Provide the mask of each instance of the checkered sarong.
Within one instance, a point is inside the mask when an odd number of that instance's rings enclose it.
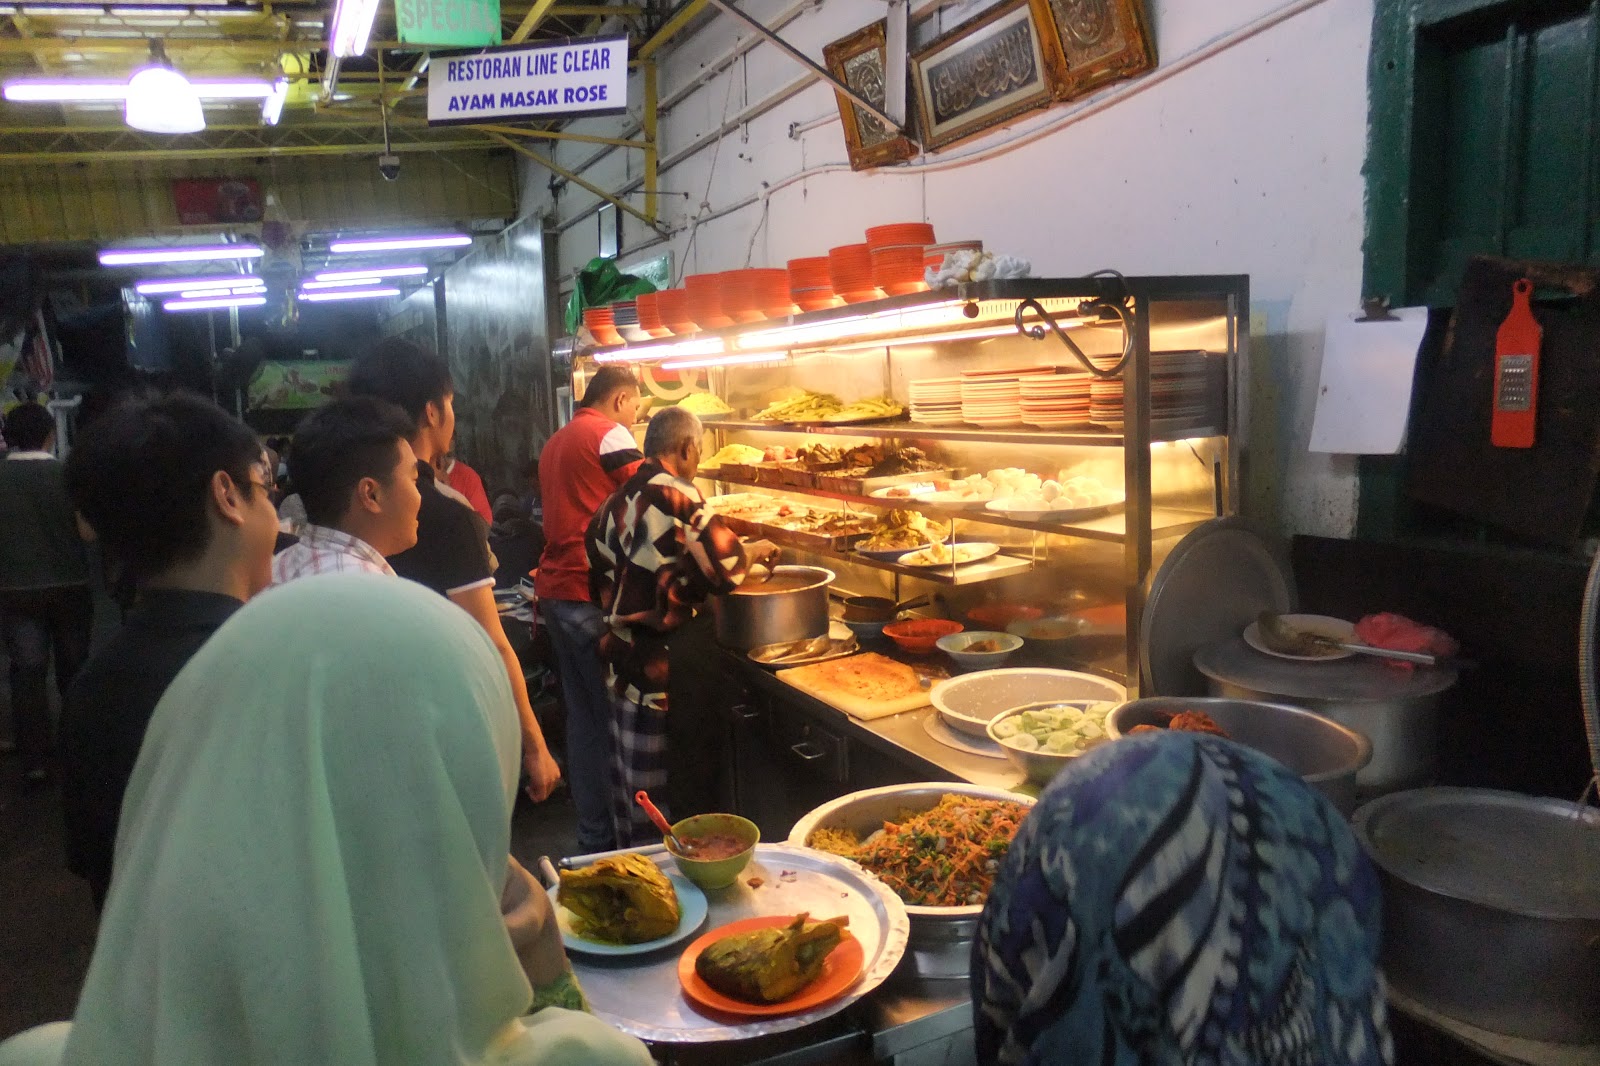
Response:
[[[639,789],[652,793],[652,801],[666,813],[667,757],[666,695],[652,694],[648,706],[614,695],[611,728],[613,744],[613,820],[619,847],[630,847],[660,842],[661,834],[633,798]]]

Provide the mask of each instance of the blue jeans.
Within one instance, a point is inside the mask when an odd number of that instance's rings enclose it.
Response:
[[[600,610],[589,601],[539,600],[540,614],[549,632],[566,711],[567,779],[578,815],[577,833],[580,854],[617,848],[611,809],[613,753],[612,729],[613,707],[607,683],[607,670],[597,646],[605,625]]]
[[[87,655],[92,625],[93,603],[88,586],[69,586],[45,589],[0,591],[0,633],[10,662],[9,679],[15,738],[24,771],[42,770],[52,747],[48,692],[48,677],[53,652],[57,690],[62,696]]]

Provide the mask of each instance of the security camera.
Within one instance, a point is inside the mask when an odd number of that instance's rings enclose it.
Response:
[[[397,154],[383,154],[378,157],[378,167],[382,175],[386,180],[393,181],[399,177],[401,161]]]

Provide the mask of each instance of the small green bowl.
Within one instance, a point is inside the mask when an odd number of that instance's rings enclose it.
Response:
[[[667,845],[683,875],[704,890],[715,890],[730,886],[749,863],[760,838],[760,828],[753,822],[740,816],[729,814],[705,814],[684,819],[672,825],[673,832],[676,837],[700,837],[712,834],[724,834],[736,837],[747,844],[744,850],[730,857],[713,860],[700,860],[688,858],[679,854]]]

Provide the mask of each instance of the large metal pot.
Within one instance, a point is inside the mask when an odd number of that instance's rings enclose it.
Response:
[[[1325,796],[1347,817],[1357,808],[1357,774],[1372,759],[1372,745],[1364,736],[1329,719],[1297,707],[1261,701],[1211,698],[1157,697],[1131,701],[1113,710],[1107,719],[1107,733],[1114,738],[1127,735],[1138,725],[1163,725],[1171,715],[1188,710],[1206,713],[1234,740],[1284,764]]]
[[[1440,669],[1400,670],[1369,657],[1357,656],[1341,661],[1308,663],[1272,658],[1250,648],[1239,638],[1196,651],[1193,664],[1206,678],[1212,696],[1283,703],[1315,712],[1365,736],[1372,744],[1372,759],[1356,777],[1362,799],[1431,783],[1435,775],[1438,747],[1438,712],[1441,695],[1456,682],[1455,671]]]
[[[957,794],[1014,802],[1030,807],[1035,801],[1031,797],[992,787],[959,783],[925,782],[874,788],[851,793],[816,807],[796,822],[789,837],[789,844],[805,847],[813,831],[822,828],[847,829],[864,838],[881,829],[885,821],[899,821],[907,810],[918,812],[934,808],[945,794]],[[908,953],[918,974],[925,977],[966,977],[970,970],[971,947],[984,906],[933,907],[907,904],[906,909],[910,922]]]
[[[820,637],[829,631],[828,587],[836,578],[832,571],[816,566],[785,565],[774,568],[768,583],[782,579],[801,579],[804,583],[797,587],[777,591],[749,591],[711,597],[717,640],[724,646],[743,651],[764,645]],[[750,586],[758,590],[763,586]]]
[[[1427,788],[1386,795],[1361,807],[1354,816],[1354,831],[1379,867],[1383,883],[1384,967],[1391,985],[1429,1009],[1488,1031],[1533,1040],[1589,1044],[1600,1040],[1600,811],[1559,800],[1483,789]]]

